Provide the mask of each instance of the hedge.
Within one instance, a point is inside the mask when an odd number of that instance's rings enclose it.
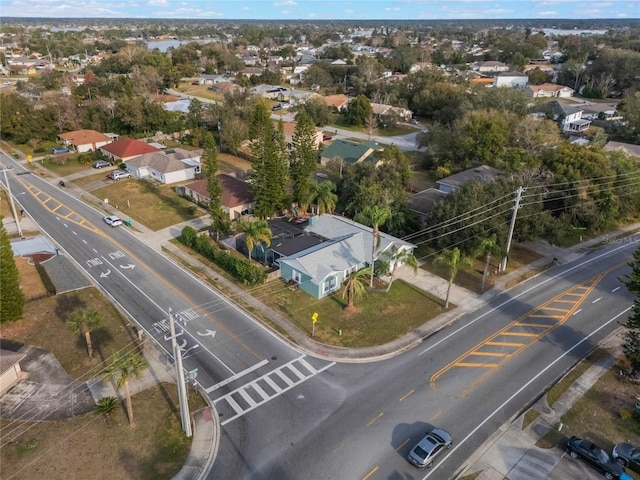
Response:
[[[228,273],[238,280],[249,286],[255,286],[263,284],[266,281],[267,275],[263,268],[257,265],[248,259],[236,257],[219,248],[206,236],[198,236],[196,230],[188,226],[183,228],[179,241],[215,263]]]

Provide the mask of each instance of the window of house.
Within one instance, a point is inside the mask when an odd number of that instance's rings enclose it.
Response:
[[[323,293],[327,293],[332,291],[335,290],[337,282],[335,276],[332,276],[325,280],[324,284],[323,285]]]
[[[292,278],[296,283],[300,284],[301,282],[301,273],[297,271],[294,270],[293,273]]]

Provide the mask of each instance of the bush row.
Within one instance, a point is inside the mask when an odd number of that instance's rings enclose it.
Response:
[[[247,259],[235,257],[217,247],[207,236],[198,236],[196,230],[188,226],[183,228],[179,241],[215,263],[235,278],[250,286],[255,286],[263,284],[266,281],[267,275],[263,268]]]

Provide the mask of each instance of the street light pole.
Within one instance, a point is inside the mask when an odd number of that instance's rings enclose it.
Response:
[[[500,272],[504,271],[506,268],[511,242],[516,220],[518,209],[519,211],[522,196],[525,190],[521,185],[516,192],[516,198],[508,234],[505,252],[505,256],[504,256],[500,266]]]
[[[14,218],[16,222],[17,227],[17,231],[20,237],[23,238],[23,233],[20,224],[20,220],[17,214],[13,197],[11,191],[10,185],[8,181],[7,174],[7,169],[3,168],[2,170],[4,174],[4,178],[7,189],[10,202]]]

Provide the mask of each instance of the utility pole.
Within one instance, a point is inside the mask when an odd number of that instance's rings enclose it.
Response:
[[[16,222],[17,230],[18,233],[21,238],[23,237],[23,233],[20,224],[20,220],[17,214],[15,206],[13,197],[11,191],[10,185],[8,181],[7,174],[7,169],[3,168],[2,170],[4,174],[4,178],[7,189],[14,218]]]
[[[521,185],[516,192],[515,204],[513,208],[513,212],[508,234],[505,252],[505,256],[504,256],[500,266],[500,272],[504,271],[506,268],[512,237],[515,225],[516,218],[520,205],[522,194],[525,190]]]
[[[182,352],[179,346],[177,345],[175,329],[174,318],[171,307],[169,311],[170,332],[176,370],[176,377],[178,388],[178,393],[181,416],[182,428],[188,438],[192,436],[190,417],[184,372],[182,362]]]

